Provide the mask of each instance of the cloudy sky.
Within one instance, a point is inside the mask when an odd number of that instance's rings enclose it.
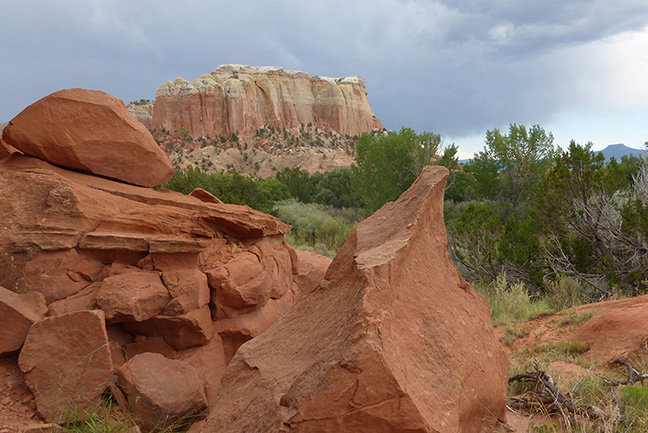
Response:
[[[104,90],[128,102],[142,98],[152,99],[159,83],[179,76],[191,80],[221,64],[277,65],[325,76],[362,75],[366,80],[372,109],[389,130],[405,126],[440,133],[447,144],[456,142],[465,154],[481,150],[486,129],[506,129],[510,123],[539,124],[554,134],[557,144],[565,146],[571,138],[583,143],[591,140],[597,149],[618,141],[637,148],[648,140],[648,0],[333,0],[312,2],[303,0],[171,1],[98,1],[0,0],[2,56],[0,71],[0,121],[7,121],[36,99],[61,88],[82,87]]]

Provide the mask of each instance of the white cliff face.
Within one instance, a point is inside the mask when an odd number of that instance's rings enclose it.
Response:
[[[150,129],[150,124],[153,112],[154,105],[154,101],[140,101],[131,103],[126,106],[127,110],[138,120]]]
[[[156,92],[156,100],[150,127],[174,131],[181,127],[189,128],[192,137],[238,134],[248,137],[264,125],[269,125],[289,129],[310,123],[324,130],[332,130],[342,134],[357,135],[383,126],[374,115],[368,103],[365,82],[361,77],[332,78],[315,76],[305,72],[289,70],[274,66],[255,67],[243,65],[222,65],[209,74],[201,75],[191,83],[181,78],[163,83]]]

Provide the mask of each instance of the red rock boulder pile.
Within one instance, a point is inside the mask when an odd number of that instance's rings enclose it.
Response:
[[[206,422],[200,431],[205,433],[266,432],[410,432],[479,433],[504,417],[508,374],[508,362],[494,335],[487,303],[457,272],[446,254],[446,234],[443,222],[443,194],[447,169],[429,166],[397,201],[386,205],[357,227],[330,266],[322,283],[267,332],[241,347],[227,368]]]
[[[290,309],[301,293],[310,290],[329,262],[325,261],[314,271],[312,262],[300,266],[298,256],[282,237],[290,227],[275,218],[244,206],[223,204],[217,200],[132,185],[156,185],[170,178],[170,163],[146,131],[125,113],[119,100],[100,92],[77,89],[58,92],[35,103],[11,121],[4,133],[4,140],[22,151],[0,159],[0,355],[16,360],[35,399],[38,412],[46,421],[62,422],[72,414],[69,408],[84,409],[96,404],[108,386],[132,409],[140,426],[146,430],[163,416],[175,417],[204,409],[218,388],[223,370],[242,343],[260,334]],[[160,394],[162,390],[182,386],[178,399]],[[153,383],[141,363],[157,370]],[[64,167],[102,175],[97,176]]]

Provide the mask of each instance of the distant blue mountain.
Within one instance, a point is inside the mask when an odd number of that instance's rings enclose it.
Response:
[[[604,150],[598,151],[605,156],[606,161],[608,161],[613,157],[618,161],[620,161],[623,155],[630,155],[638,157],[642,156],[642,157],[646,158],[647,154],[645,149],[637,149],[628,147],[621,143],[608,145]]]

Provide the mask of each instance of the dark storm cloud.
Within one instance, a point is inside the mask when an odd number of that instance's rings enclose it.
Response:
[[[362,75],[366,78],[371,105],[387,128],[411,127],[432,130],[448,135],[464,135],[513,121],[541,122],[579,96],[572,90],[585,65],[569,50],[621,32],[643,29],[648,23],[648,3],[642,0],[538,1],[508,0],[408,1],[386,0],[307,2],[293,0],[224,2],[106,1],[17,1],[2,5],[4,22],[0,27],[4,64],[0,71],[0,120],[10,118],[32,101],[59,88],[80,86],[105,90],[126,101],[153,97],[157,85],[178,75],[190,80],[224,63],[281,66],[327,76]]]

